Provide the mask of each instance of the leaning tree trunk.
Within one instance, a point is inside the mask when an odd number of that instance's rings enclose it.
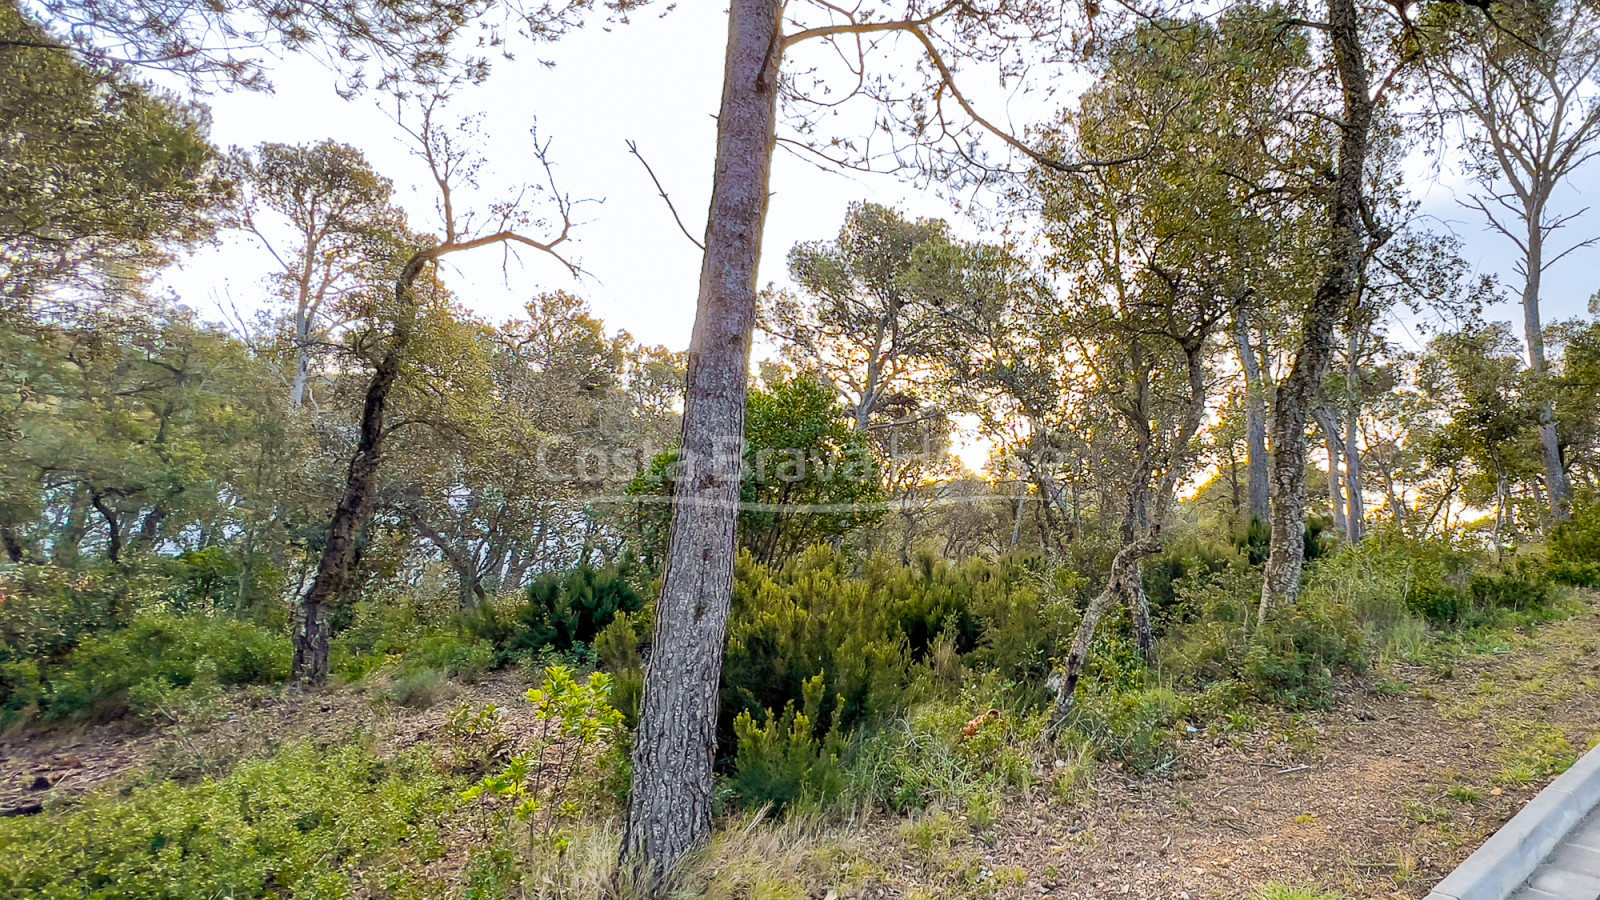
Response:
[[[1074,704],[1076,688],[1080,680],[1100,620],[1113,603],[1120,598],[1128,600],[1131,608],[1137,608],[1134,602],[1135,592],[1142,597],[1142,560],[1160,551],[1160,540],[1152,536],[1145,536],[1124,545],[1114,557],[1108,582],[1102,592],[1093,599],[1086,608],[1067,657],[1065,669],[1058,685],[1051,727],[1058,728],[1064,723]]]
[[[1307,422],[1334,350],[1334,328],[1341,314],[1353,306],[1359,296],[1365,236],[1361,218],[1364,164],[1368,151],[1373,111],[1356,0],[1328,0],[1328,33],[1344,98],[1344,116],[1338,153],[1338,168],[1329,205],[1331,260],[1304,318],[1301,343],[1288,374],[1277,390],[1272,431],[1272,502],[1270,554],[1265,569],[1258,619],[1263,620],[1274,607],[1289,604],[1297,598],[1304,559],[1304,533],[1306,500]]]
[[[396,282],[397,317],[394,332],[384,354],[376,366],[365,395],[357,447],[348,468],[345,489],[335,510],[314,581],[300,602],[295,622],[293,675],[296,680],[317,686],[326,682],[329,666],[329,610],[348,595],[353,583],[362,532],[376,504],[378,477],[385,441],[385,416],[388,399],[397,377],[411,336],[412,284],[431,255],[419,252],[408,261]]]
[[[732,0],[712,197],[689,361],[682,438],[665,567],[635,744],[633,779],[621,851],[623,873],[651,880],[666,878],[683,858],[706,841],[711,831],[713,774],[720,679],[732,590],[749,356],[756,304],[757,277],[775,132],[781,0]]]

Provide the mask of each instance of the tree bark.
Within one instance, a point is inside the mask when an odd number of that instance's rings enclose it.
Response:
[[[1548,370],[1542,331],[1540,300],[1543,260],[1542,208],[1534,213],[1539,219],[1530,218],[1524,265],[1527,272],[1521,299],[1524,315],[1525,334],[1528,345],[1530,373],[1539,387],[1546,387]],[[1562,457],[1552,402],[1547,398],[1541,402],[1539,412],[1539,433],[1546,474],[1548,499],[1553,521],[1564,522],[1570,515],[1571,488]]]
[[[1359,442],[1359,424],[1361,409],[1359,371],[1356,360],[1359,347],[1357,336],[1352,333],[1349,344],[1350,356],[1346,378],[1347,396],[1346,419],[1342,439],[1342,451],[1345,469],[1344,480],[1347,498],[1346,509],[1347,513],[1346,536],[1350,544],[1358,544],[1364,537],[1365,529],[1364,479]]]
[[[1051,726],[1058,729],[1070,713],[1075,701],[1075,694],[1100,620],[1108,608],[1119,598],[1132,599],[1136,590],[1142,597],[1142,560],[1160,551],[1160,541],[1157,537],[1148,536],[1124,545],[1114,558],[1106,587],[1087,606],[1068,654],[1064,673],[1058,686]]]
[[[100,514],[107,524],[108,533],[107,554],[108,559],[113,563],[120,562],[123,539],[121,523],[119,515],[106,504],[104,496],[99,492],[91,489],[90,498],[91,505]]]
[[[1272,503],[1270,552],[1264,575],[1258,620],[1263,621],[1273,608],[1291,603],[1298,597],[1304,554],[1307,422],[1333,353],[1335,325],[1341,314],[1353,306],[1359,297],[1365,234],[1361,218],[1363,199],[1363,171],[1369,145],[1373,111],[1360,25],[1355,0],[1328,0],[1328,34],[1343,95],[1344,116],[1338,152],[1338,164],[1329,205],[1331,260],[1306,313],[1302,330],[1302,339],[1287,377],[1277,389],[1272,432]]]
[[[397,303],[396,322],[389,344],[374,370],[365,395],[357,447],[347,469],[346,486],[332,517],[326,542],[313,583],[301,601],[295,624],[293,678],[315,686],[325,683],[328,674],[329,644],[327,617],[330,607],[344,600],[352,587],[362,534],[377,502],[378,473],[386,440],[385,419],[388,400],[410,340],[414,310],[413,283],[432,254],[419,251],[408,260],[396,281],[395,294]]]
[[[633,780],[621,851],[621,871],[653,881],[669,878],[677,864],[710,837],[712,809],[712,766],[716,743],[718,697],[737,546],[736,533],[750,346],[756,307],[757,276],[775,134],[782,0],[731,0],[712,198],[689,361],[682,439],[665,568],[635,745]]]
[[[1242,307],[1235,317],[1234,336],[1237,351],[1246,382],[1245,410],[1247,465],[1247,512],[1250,518],[1266,522],[1270,516],[1269,459],[1267,448],[1266,389],[1254,347],[1251,342],[1247,310]]]

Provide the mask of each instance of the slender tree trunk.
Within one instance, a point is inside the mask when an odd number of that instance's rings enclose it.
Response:
[[[303,404],[309,377],[309,355],[304,345],[306,338],[302,335],[296,351],[295,370],[291,386],[290,401],[291,408],[300,408]]]
[[[737,547],[737,512],[750,346],[756,303],[757,276],[775,134],[782,0],[731,0],[724,86],[719,114],[716,162],[694,330],[690,350],[680,459],[662,588],[635,743],[632,787],[621,849],[622,871],[651,879],[668,878],[681,860],[710,837],[719,688]]]
[[[1359,443],[1360,396],[1359,391],[1358,373],[1352,360],[1347,381],[1349,388],[1344,432],[1342,438],[1345,473],[1344,479],[1347,496],[1347,520],[1346,535],[1350,544],[1357,544],[1365,537],[1364,478]],[[1356,347],[1352,338],[1352,351]]]
[[[393,335],[369,382],[365,396],[357,447],[347,469],[346,488],[336,507],[315,578],[302,599],[295,624],[293,673],[296,680],[319,686],[327,680],[329,661],[329,608],[345,599],[353,585],[362,532],[376,505],[379,473],[386,438],[385,421],[387,403],[409,343],[415,306],[411,287],[431,255],[418,252],[406,263],[396,283],[397,317]]]
[[[1266,522],[1270,515],[1269,459],[1267,445],[1266,389],[1254,347],[1251,342],[1247,311],[1243,308],[1235,315],[1234,330],[1235,345],[1246,380],[1245,413],[1247,461],[1247,509],[1249,517]]]
[[[487,596],[482,584],[482,576],[474,559],[451,543],[449,539],[419,516],[412,516],[412,521],[419,534],[437,548],[458,577],[458,604],[461,611],[468,612],[475,610]]]
[[[1336,417],[1330,409],[1319,410],[1318,417],[1324,437],[1327,459],[1327,488],[1331,513],[1335,527],[1341,534],[1348,535],[1348,530],[1341,485],[1340,469],[1341,449]]]
[[[90,496],[90,502],[94,509],[101,514],[107,525],[108,532],[107,555],[108,559],[113,562],[120,562],[123,539],[120,516],[106,504],[104,496],[97,491],[92,490]]]
[[[1524,315],[1525,334],[1528,345],[1530,374],[1541,389],[1547,388],[1548,372],[1542,329],[1540,306],[1541,279],[1543,266],[1542,227],[1538,218],[1530,218],[1529,222],[1526,258],[1524,262],[1527,273],[1521,299]],[[1549,505],[1553,520],[1560,523],[1570,516],[1571,487],[1562,457],[1552,401],[1547,397],[1542,400],[1539,410],[1539,432],[1545,469]],[[1529,215],[1542,218],[1542,209],[1537,209]]]
[[[1364,166],[1368,151],[1373,109],[1356,0],[1328,0],[1328,34],[1344,99],[1344,116],[1338,153],[1338,165],[1329,205],[1331,261],[1304,317],[1301,342],[1288,375],[1277,389],[1272,432],[1272,503],[1270,552],[1264,573],[1259,619],[1263,621],[1273,608],[1294,602],[1298,595],[1304,552],[1307,421],[1333,352],[1334,328],[1341,314],[1358,302],[1365,235],[1361,219]]]
[[[1160,541],[1153,537],[1145,537],[1123,545],[1114,558],[1106,587],[1087,606],[1068,653],[1065,670],[1058,686],[1052,719],[1053,727],[1059,727],[1069,714],[1075,701],[1076,688],[1081,678],[1099,621],[1114,602],[1122,598],[1131,599],[1136,590],[1142,597],[1142,559],[1160,551]]]

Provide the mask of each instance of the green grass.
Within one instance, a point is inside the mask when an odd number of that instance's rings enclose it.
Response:
[[[1342,900],[1339,896],[1311,886],[1295,886],[1280,882],[1271,882],[1262,886],[1251,894],[1251,900]]]

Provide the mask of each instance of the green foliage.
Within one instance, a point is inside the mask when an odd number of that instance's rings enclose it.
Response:
[[[751,390],[746,408],[746,445],[742,470],[739,533],[741,546],[765,564],[778,565],[813,544],[828,541],[880,520],[883,495],[878,468],[862,434],[851,428],[831,388],[811,378],[796,377]],[[628,488],[630,495],[660,497],[671,493],[677,461],[676,450],[661,454]],[[640,544],[647,565],[660,558],[665,546],[670,504],[654,504],[648,513],[641,513]]]
[[[441,777],[424,755],[413,753],[383,762],[355,745],[323,750],[299,744],[270,757],[240,763],[228,777],[184,787],[170,782],[132,790],[127,796],[97,795],[80,805],[34,817],[0,820],[0,898],[93,898],[103,900],[197,900],[204,898],[286,896],[328,898],[401,894],[417,888],[408,869],[443,856],[444,823],[455,802],[450,782]]]
[[[547,669],[541,687],[530,690],[526,696],[535,709],[535,719],[540,723],[539,736],[525,752],[512,756],[502,772],[487,776],[462,794],[462,799],[506,807],[511,819],[525,823],[529,832],[564,849],[567,840],[555,831],[557,823],[578,815],[603,792],[603,772],[626,772],[626,749],[622,715],[609,702],[612,680],[604,673],[595,673],[580,683],[568,668],[556,666]]]
[[[621,613],[596,637],[594,648],[599,665],[614,676],[611,703],[623,714],[628,727],[636,726],[642,702],[643,684],[643,658],[640,649],[649,637],[653,626],[654,606],[652,602],[634,614]]]
[[[975,812],[980,820],[989,815],[1007,790],[1026,787],[1032,780],[1034,760],[1049,746],[1045,734],[1046,714],[1014,701],[1014,686],[991,676],[954,697],[920,703],[903,717],[867,732],[847,757],[845,800],[875,804],[899,811],[912,811],[936,805]]]
[[[17,3],[0,4],[0,177],[0,245],[8,300],[24,299],[48,281],[93,276],[96,262],[108,270],[150,253],[153,243],[196,241],[211,232],[206,213],[226,194],[226,187],[210,177],[216,153],[207,140],[209,121],[205,110],[127,77],[121,66],[86,65],[77,54],[60,48],[61,38],[36,25]]]
[[[584,565],[564,575],[545,575],[535,580],[526,590],[523,602],[499,614],[507,624],[498,642],[510,654],[523,655],[549,647],[565,652],[580,644],[590,644],[617,615],[637,612],[644,604],[644,598],[631,581],[633,574],[632,562],[625,562],[602,568]]]
[[[356,680],[379,674],[394,676],[399,681],[412,681],[418,689],[443,677],[458,677],[469,682],[479,679],[501,661],[495,646],[481,636],[473,620],[463,620],[454,605],[444,600],[428,600],[409,594],[381,596],[348,607],[349,623],[335,635],[330,650],[332,669],[346,679]]]
[[[1330,589],[1343,583],[1339,578],[1325,576],[1319,566],[1295,606],[1275,611],[1264,627],[1257,627],[1253,617],[1260,597],[1260,573],[1239,560],[1227,569],[1198,578],[1184,579],[1176,588],[1181,603],[1193,612],[1194,621],[1168,638],[1160,648],[1161,669],[1182,684],[1201,685],[1232,680],[1258,698],[1293,705],[1322,704],[1333,684],[1333,672],[1341,667],[1359,671],[1368,665],[1366,637],[1350,597],[1330,597]]]
[[[1183,608],[1175,587],[1186,579],[1205,579],[1224,572],[1234,565],[1238,554],[1231,549],[1207,542],[1192,539],[1171,542],[1158,554],[1143,562],[1143,582],[1150,607],[1153,626],[1158,634],[1191,616],[1193,611]],[[1256,527],[1258,520],[1252,520],[1251,527]],[[1254,558],[1253,548],[1249,555]]]
[[[131,696],[158,697],[163,688],[178,688],[190,686],[203,672],[219,685],[263,684],[284,681],[289,675],[291,652],[287,637],[245,622],[198,616],[146,613],[136,617],[128,628],[88,639],[59,666],[45,672],[48,689],[43,712],[51,718],[104,718],[126,710]]]
[[[1549,545],[1549,578],[1560,582],[1585,587],[1600,587],[1600,503],[1591,502],[1577,505],[1568,521],[1557,525],[1551,531]]]
[[[439,742],[444,749],[446,765],[454,772],[474,777],[481,777],[495,764],[501,761],[513,742],[512,737],[504,728],[498,708],[493,703],[475,704],[463,701],[452,709],[439,733]]]
[[[764,725],[758,725],[748,710],[740,713],[734,724],[738,750],[735,762],[736,772],[731,781],[732,789],[752,808],[768,803],[780,811],[799,800],[825,805],[844,789],[839,759],[843,746],[840,729],[828,730],[826,741],[818,742],[817,736],[825,675],[819,674],[804,684],[805,709],[799,713],[791,701],[780,716],[768,716]]]
[[[1251,894],[1250,900],[1342,900],[1338,895],[1326,892],[1312,886],[1294,885],[1273,881],[1259,888]]]
[[[144,567],[121,568],[108,565],[86,565],[76,568],[53,565],[0,566],[0,659],[57,660],[83,639],[96,632],[125,626],[138,608],[160,589],[157,574]]]

